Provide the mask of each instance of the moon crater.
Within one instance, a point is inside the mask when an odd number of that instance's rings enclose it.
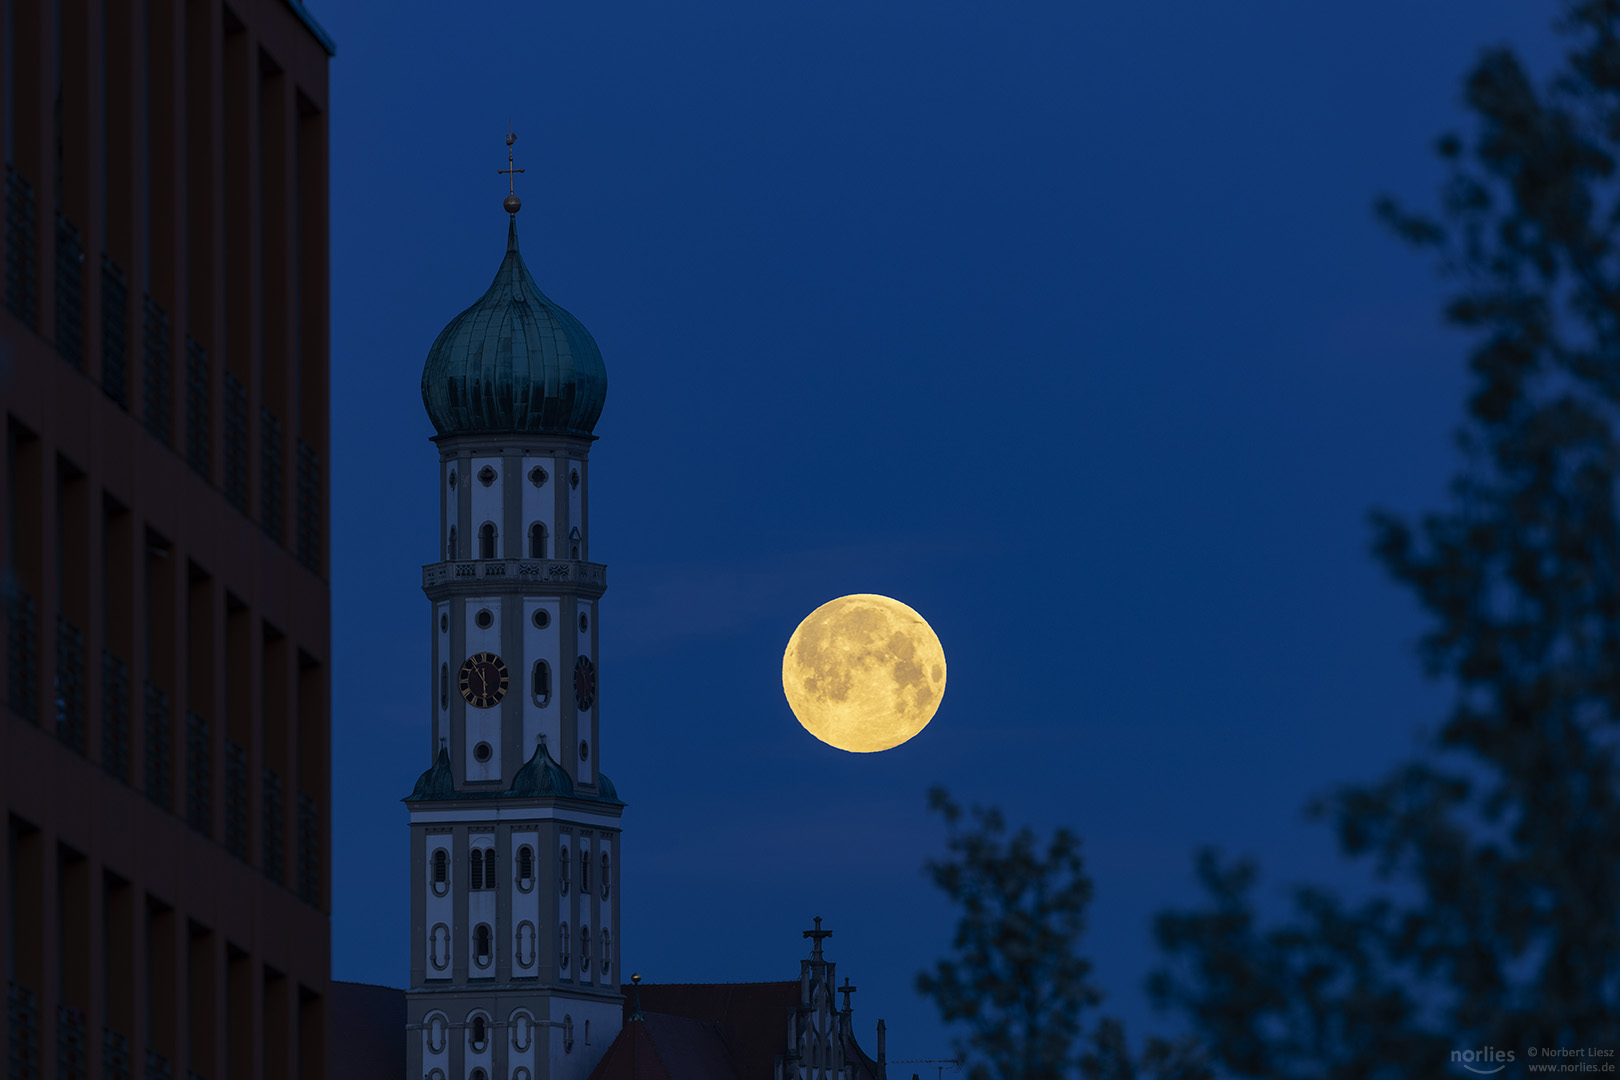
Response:
[[[805,729],[825,743],[854,753],[887,750],[912,738],[930,722],[942,700],[947,668],[941,644],[928,623],[909,606],[878,594],[855,594],[824,603],[802,621],[789,640],[783,659],[783,688],[791,710]]]

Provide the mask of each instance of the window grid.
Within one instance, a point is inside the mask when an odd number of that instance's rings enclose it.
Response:
[[[164,309],[148,294],[145,298],[143,331],[143,420],[148,431],[161,442],[168,446],[171,442],[171,369],[168,315]]]
[[[56,641],[55,706],[57,735],[61,742],[82,755],[85,751],[85,708],[84,639],[83,632],[64,616],[58,613]]]
[[[301,899],[310,904],[319,906],[321,883],[320,879],[319,820],[318,805],[313,796],[300,792],[297,801],[298,855],[298,892]]]
[[[84,1015],[81,1010],[60,1004],[57,1010],[57,1080],[86,1080],[89,1061]]]
[[[186,718],[186,800],[188,825],[207,836],[212,833],[212,762],[210,728],[208,721],[197,713],[188,710]]]
[[[296,493],[297,531],[297,556],[302,565],[319,575],[321,568],[321,532],[320,455],[312,446],[299,439],[297,443],[297,489]]]
[[[102,1072],[103,1080],[132,1080],[131,1071],[132,1067],[131,1052],[128,1037],[108,1027],[104,1027],[102,1046]]]
[[[186,353],[186,454],[188,463],[192,469],[206,480],[211,479],[211,376],[207,352],[201,344],[188,335]]]
[[[37,280],[35,236],[35,201],[32,186],[8,163],[5,184],[6,234],[5,265],[6,305],[9,311],[31,329],[37,330]]]
[[[280,420],[266,408],[261,410],[261,528],[279,543],[282,537],[283,523],[282,439]]]
[[[79,230],[59,212],[56,217],[55,298],[55,344],[60,355],[78,370],[83,370],[83,273],[84,251]]]
[[[281,777],[275,770],[267,766],[263,769],[263,810],[264,814],[263,867],[265,875],[275,881],[281,882],[284,876],[283,855],[283,815]]]
[[[31,723],[37,722],[38,710],[38,658],[37,619],[32,595],[14,585],[8,606],[8,624],[7,647],[9,674],[9,705],[12,710]]]
[[[225,835],[227,851],[245,861],[249,858],[248,844],[249,828],[248,802],[249,798],[247,754],[244,747],[227,737],[225,747],[226,791],[226,810]]]
[[[102,660],[102,760],[104,771],[125,783],[129,781],[130,757],[130,707],[129,674],[127,664],[109,650],[104,650]]]
[[[127,355],[127,317],[128,285],[124,273],[110,257],[104,253],[102,261],[101,323],[102,327],[102,388],[105,394],[123,408],[128,410]]]
[[[148,680],[145,685],[145,770],[146,792],[149,799],[166,809],[172,806],[171,795],[170,741],[169,730],[169,704],[167,694]]]
[[[225,405],[225,464],[224,489],[227,500],[241,512],[248,513],[248,486],[247,407],[245,386],[233,373],[226,371],[224,377]]]
[[[10,1074],[14,1077],[31,1077],[39,1075],[38,1021],[36,1000],[33,992],[14,981],[8,982],[8,1026]]]

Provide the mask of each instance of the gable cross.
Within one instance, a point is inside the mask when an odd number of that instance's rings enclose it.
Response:
[[[821,929],[822,917],[817,916],[814,919],[815,929],[803,931],[802,936],[813,940],[812,960],[822,960],[822,939],[832,936],[832,931]]]

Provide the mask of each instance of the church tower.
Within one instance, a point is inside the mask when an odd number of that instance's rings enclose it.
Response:
[[[437,558],[423,568],[423,587],[431,605],[430,762],[410,795],[411,987],[407,994],[407,1076],[424,1080],[584,1080],[621,1027],[618,938],[621,800],[602,771],[599,602],[605,590],[605,566],[590,560],[588,453],[607,389],[600,349],[582,324],[539,290],[518,251],[516,192],[504,201],[510,218],[505,255],[486,294],[447,325],[428,352],[421,389],[439,453],[440,523]]]

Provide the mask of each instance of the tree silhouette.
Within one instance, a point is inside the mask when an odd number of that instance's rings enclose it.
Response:
[[[948,859],[928,861],[925,872],[962,911],[953,942],[953,955],[917,977],[918,992],[935,1000],[945,1021],[966,1028],[957,1050],[969,1063],[970,1080],[1061,1080],[1078,1067],[1089,1080],[1134,1080],[1140,1075],[1172,1080],[1205,1080],[1210,1075],[1190,1046],[1150,1040],[1139,1063],[1131,1057],[1121,1024],[1104,1019],[1086,1037],[1083,1015],[1103,997],[1090,980],[1091,966],[1079,949],[1094,888],[1084,869],[1078,835],[1058,828],[1043,849],[1027,826],[1010,835],[1000,811],[975,807],[967,815],[942,787],[929,792],[929,804],[946,822]]]
[[[1451,1068],[1451,1052],[1492,1046],[1525,1061],[1529,1047],[1620,1047],[1620,526],[1615,513],[1620,399],[1620,1],[1595,0],[1567,5],[1558,28],[1571,47],[1554,78],[1539,89],[1507,47],[1485,51],[1465,80],[1473,137],[1442,136],[1436,148],[1450,170],[1437,216],[1415,214],[1382,199],[1378,213],[1408,241],[1435,254],[1451,288],[1445,318],[1470,336],[1471,391],[1458,437],[1462,463],[1442,507],[1413,524],[1387,512],[1373,514],[1374,552],[1397,582],[1414,593],[1430,620],[1420,650],[1429,672],[1455,687],[1455,701],[1441,727],[1413,758],[1376,783],[1345,786],[1313,805],[1347,854],[1368,861],[1384,886],[1372,899],[1350,903],[1319,889],[1297,889],[1288,919],[1263,928],[1253,908],[1256,866],[1203,853],[1197,865],[1209,906],[1159,916],[1155,933],[1170,962],[1149,983],[1155,1000],[1185,1012],[1224,1072],[1251,1077],[1431,1077]]]

